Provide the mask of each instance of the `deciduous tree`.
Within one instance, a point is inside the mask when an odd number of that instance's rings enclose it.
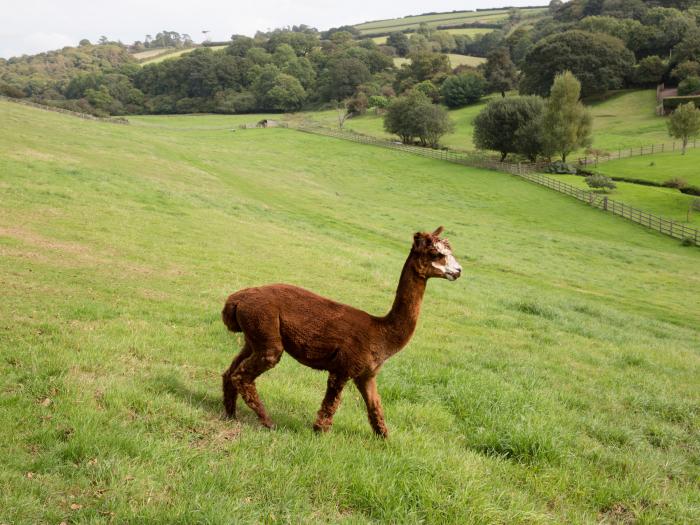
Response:
[[[690,138],[697,137],[700,133],[700,110],[691,102],[679,105],[677,109],[672,113],[667,122],[668,130],[670,136],[681,140],[682,144],[681,154],[685,154],[687,145]]]
[[[567,155],[576,149],[591,145],[592,118],[591,114],[580,101],[581,83],[569,70],[555,76],[543,116],[543,130],[548,150],[561,154],[561,161],[566,162]]]

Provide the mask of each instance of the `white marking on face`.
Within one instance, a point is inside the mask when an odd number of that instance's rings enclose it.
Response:
[[[440,253],[445,256],[445,264],[440,264],[436,262],[431,262],[432,266],[444,273],[448,280],[455,280],[457,276],[461,273],[462,267],[455,259],[450,249],[442,242],[437,242],[434,246],[438,251]]]

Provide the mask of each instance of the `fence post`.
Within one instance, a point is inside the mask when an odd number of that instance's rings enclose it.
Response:
[[[654,146],[652,143],[651,148],[651,152],[653,155],[654,151]]]
[[[603,201],[603,208],[606,212],[608,209],[608,197],[606,196],[604,196]]]
[[[665,144],[662,144],[661,147],[662,154],[664,152],[664,148]]]

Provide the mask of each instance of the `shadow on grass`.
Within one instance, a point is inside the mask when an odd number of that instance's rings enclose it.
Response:
[[[150,388],[154,393],[169,394],[197,409],[204,411],[223,420],[227,419],[224,412],[221,394],[213,395],[206,392],[195,390],[189,387],[177,376],[171,374],[158,376],[151,381]],[[266,409],[276,427],[276,430],[298,434],[307,434],[311,429],[316,413],[316,407],[303,407],[303,411],[296,407],[289,407],[286,411],[284,406],[272,406],[267,402]],[[261,427],[256,415],[248,408],[240,396],[237,403],[237,420],[247,426],[256,427]],[[332,434],[341,432],[355,437],[367,437],[371,435],[351,428],[346,427],[331,430]]]

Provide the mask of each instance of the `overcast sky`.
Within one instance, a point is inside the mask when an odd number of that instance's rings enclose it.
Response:
[[[170,0],[166,1],[130,0],[105,1],[101,0],[0,0],[0,57],[6,58],[23,54],[30,54],[77,44],[80,39],[87,38],[94,42],[102,35],[128,43],[143,39],[146,34],[154,35],[161,30],[170,30],[189,34],[197,43],[203,39],[202,30],[210,30],[211,40],[228,40],[233,33],[253,35],[256,30],[265,30],[288,25],[308,24],[322,30],[341,25],[358,23],[374,19],[393,18],[430,11],[445,11],[508,6],[545,5],[548,0],[465,0],[461,1],[441,0],[409,0],[395,1],[359,0],[335,3],[318,0]]]

